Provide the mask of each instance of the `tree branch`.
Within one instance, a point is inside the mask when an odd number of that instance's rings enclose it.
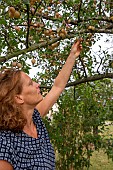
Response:
[[[82,56],[79,56],[79,60],[80,60],[82,67],[83,65],[83,69],[85,76],[86,77],[87,77],[87,73],[86,72],[84,63],[81,57]]]
[[[79,5],[78,12],[78,23],[80,20],[80,13],[82,4],[82,0],[81,0]]]
[[[89,77],[74,81],[75,82],[71,82],[66,85],[66,87],[76,86],[83,83],[97,81],[97,80],[101,80],[107,78],[113,79],[113,73],[105,73],[107,74],[94,75]],[[51,89],[51,86],[49,86],[41,85],[40,88]]]
[[[102,2],[102,0],[100,0],[99,7],[99,15],[101,15]]]
[[[90,21],[96,20],[99,21],[104,21],[108,22],[113,23],[113,21],[108,17],[102,17],[98,16],[100,17],[95,17],[84,19],[82,19],[82,18],[78,20],[79,19],[75,20],[71,20],[71,18],[70,17],[71,22],[70,20],[70,24],[77,25],[78,25],[78,23]],[[61,22],[61,20],[57,18],[57,19],[52,16],[49,16],[43,15],[39,13],[37,13],[37,16],[41,17],[45,19],[53,21],[57,21]]]
[[[4,62],[16,56],[16,57],[20,55],[25,54],[29,52],[33,51],[39,48],[46,47],[49,45],[50,45],[60,40],[62,40],[62,39],[61,37],[57,37],[57,38],[52,39],[48,41],[45,41],[41,43],[35,44],[31,46],[27,49],[26,48],[22,50],[14,51],[13,52],[13,53],[6,56],[0,56],[0,63],[3,62]],[[97,29],[96,29],[92,32],[95,33],[106,33],[113,34],[113,29],[109,30],[99,29],[101,30]],[[79,35],[80,37],[80,34],[89,33],[93,31],[91,31],[87,29],[88,30],[84,29],[86,30],[81,30],[76,33],[76,35]],[[66,37],[65,39],[68,38],[68,39],[73,38],[75,37],[75,33],[71,34],[73,33],[69,33]]]
[[[27,25],[28,25],[27,29],[26,42],[26,48],[30,47],[29,46],[28,44],[29,40],[29,32],[31,21],[29,19],[29,4],[26,4],[27,10]]]
[[[75,82],[68,83],[66,87],[76,86],[83,83],[95,81],[104,79],[105,78],[111,78],[112,80],[113,76],[113,73],[105,73],[107,74],[103,74],[91,76],[80,80],[76,80]]]

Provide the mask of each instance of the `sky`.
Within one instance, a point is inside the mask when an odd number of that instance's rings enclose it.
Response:
[[[109,49],[109,54],[113,54],[113,35],[107,36],[109,35],[105,34],[101,37],[101,39],[96,42],[92,47],[92,54],[94,52],[98,52],[100,50],[99,45],[101,45],[101,51]],[[110,40],[106,42],[105,42],[107,38],[108,39]]]

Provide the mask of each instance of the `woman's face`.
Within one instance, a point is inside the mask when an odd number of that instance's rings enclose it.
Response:
[[[40,92],[40,88],[39,87],[40,85],[32,80],[28,75],[23,72],[21,72],[22,89],[22,93],[21,94],[23,101],[23,103],[27,105],[32,106],[32,105],[35,106],[41,101],[43,100],[43,98]]]

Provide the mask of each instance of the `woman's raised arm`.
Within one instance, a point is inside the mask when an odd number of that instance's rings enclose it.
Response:
[[[78,57],[79,56],[82,49],[82,44],[81,46],[82,39],[77,40],[74,44],[73,44],[69,55],[65,63],[55,80],[53,85],[51,89],[47,95],[45,97],[36,107],[40,113],[42,117],[46,115],[51,108],[57,100],[60,95],[64,89],[66,85],[72,71],[72,69],[74,65],[75,61]]]

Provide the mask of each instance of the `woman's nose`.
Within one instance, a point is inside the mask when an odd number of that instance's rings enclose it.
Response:
[[[38,83],[36,83],[36,88],[39,88],[40,86],[40,84]]]

